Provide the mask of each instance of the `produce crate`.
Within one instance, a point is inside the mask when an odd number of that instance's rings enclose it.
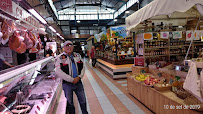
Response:
[[[177,71],[176,72],[176,76],[180,76],[180,77],[185,79],[188,73],[189,72]]]
[[[143,72],[144,70],[146,73],[150,71],[149,70],[147,67],[135,66],[133,64],[132,69],[132,73],[135,74],[139,74]]]
[[[172,88],[172,86],[170,85],[166,87],[161,87],[163,86],[159,87],[158,84],[155,84],[154,87],[157,91],[162,91],[171,90]]]

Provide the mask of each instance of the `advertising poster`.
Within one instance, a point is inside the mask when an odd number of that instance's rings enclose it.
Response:
[[[57,45],[56,42],[46,42],[46,50],[48,50],[50,45],[52,46],[52,51],[55,53],[57,49]]]
[[[194,30],[194,38],[195,36],[194,40],[200,40],[201,35],[201,31],[200,30],[196,30],[195,32]]]
[[[168,39],[169,37],[169,32],[160,32],[160,38],[164,39]]]
[[[110,29],[111,37],[114,37],[123,38],[127,37],[126,31],[126,27],[125,26],[122,26],[118,27],[111,27]]]
[[[200,38],[202,35],[202,31],[198,30],[194,31],[186,31],[186,41],[191,41],[194,37],[194,40],[200,40]]]
[[[186,31],[186,41],[191,41],[194,35],[193,31]]]
[[[182,38],[182,31],[174,31],[173,34],[173,39],[178,39]]]
[[[147,33],[144,33],[144,40],[153,40],[153,33],[151,32]]]

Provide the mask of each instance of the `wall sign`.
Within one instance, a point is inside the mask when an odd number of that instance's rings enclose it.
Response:
[[[127,37],[126,31],[126,27],[125,26],[122,26],[118,27],[111,27],[110,29],[111,37],[115,37],[122,38]]]
[[[29,13],[22,8],[14,2],[12,2],[12,14],[17,18],[25,21],[31,24],[32,25],[33,25],[38,28],[40,28],[40,24],[41,25],[37,19],[34,19],[36,18],[31,15],[29,14],[31,13]]]
[[[0,0],[0,9],[8,13],[12,13],[12,0]]]

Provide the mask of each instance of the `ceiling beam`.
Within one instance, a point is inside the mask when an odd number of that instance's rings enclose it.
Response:
[[[64,7],[56,10],[58,11],[56,12],[69,8],[73,8],[79,6],[100,6],[98,7],[104,6],[104,7],[116,10],[116,8],[115,7],[111,7],[104,5],[100,3],[98,4],[99,3],[95,4],[77,4],[70,6]]]
[[[39,4],[32,7],[34,7],[35,8],[43,5],[45,4]]]
[[[66,1],[68,0],[59,0],[52,3],[55,4],[60,2]]]

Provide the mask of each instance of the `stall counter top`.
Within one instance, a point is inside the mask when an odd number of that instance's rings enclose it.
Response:
[[[99,59],[96,60],[99,61],[99,62],[104,64],[112,69],[123,68],[128,68],[131,67],[129,68],[133,67],[131,66],[135,64],[130,64],[118,65],[114,65],[103,60]]]

